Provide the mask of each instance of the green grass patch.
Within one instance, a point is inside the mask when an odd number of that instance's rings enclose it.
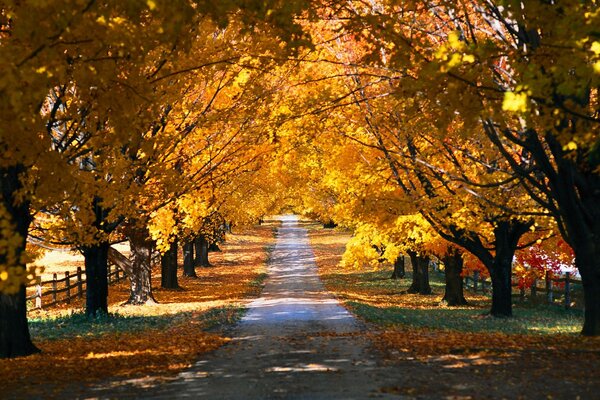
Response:
[[[430,271],[430,285],[433,291],[432,295],[423,297],[425,307],[413,306],[419,295],[409,295],[403,305],[403,297],[411,283],[411,272],[407,271],[406,277],[400,280],[391,280],[391,269],[371,271],[359,271],[349,274],[331,274],[321,277],[332,287],[344,292],[347,306],[359,317],[370,323],[385,327],[399,326],[461,331],[466,332],[494,332],[510,334],[575,334],[580,332],[583,322],[583,314],[581,310],[566,310],[559,306],[527,302],[519,304],[517,295],[513,306],[513,318],[496,318],[486,315],[491,305],[491,299],[481,296],[469,298],[472,293],[465,289],[465,294],[471,305],[463,307],[453,307],[437,306],[437,301],[441,300],[444,292],[445,278],[443,274],[435,271]],[[370,303],[350,294],[354,292],[364,295],[389,296],[393,306]]]
[[[250,282],[250,286],[254,288],[262,288],[262,287],[264,284],[264,282],[268,276],[268,274],[264,272],[259,274],[258,275],[258,276]]]
[[[203,325],[206,329],[213,329],[225,327],[233,325],[239,322],[247,310],[245,307],[241,306],[230,305],[211,309],[201,314],[199,318]]]
[[[185,322],[197,318],[202,324],[203,329],[214,329],[218,327],[233,325],[241,319],[246,310],[241,306],[230,305],[211,309],[196,316],[191,312],[183,312],[161,316],[125,316],[114,313],[100,316],[94,319],[88,318],[82,311],[65,316],[53,318],[31,319],[29,323],[31,336],[36,340],[58,340],[79,337],[95,338],[106,334],[133,333],[156,329],[165,329],[179,323]]]
[[[432,309],[423,309],[399,307],[378,307],[350,300],[347,304],[359,318],[384,327],[397,326],[420,327],[425,328],[471,332],[494,332],[510,334],[572,334],[580,332],[583,321],[581,312],[566,310],[551,306],[523,307],[513,307],[513,318],[495,318],[482,314],[482,309],[464,308],[453,308],[443,307]]]
[[[180,313],[163,316],[125,316],[114,313],[99,316],[93,319],[86,316],[84,312],[77,312],[66,316],[62,316],[54,318],[32,319],[29,321],[30,329],[32,336],[37,339],[58,340],[73,337],[97,337],[108,333],[112,334],[119,333],[145,331],[143,330],[165,328],[182,320],[191,316],[191,312]]]
[[[358,272],[351,275],[354,287],[361,289],[380,289],[383,291],[398,291],[407,290],[411,284],[412,274],[409,270],[404,278],[395,280],[390,278],[393,270],[382,269],[366,272]],[[443,292],[445,285],[444,275],[433,271],[430,275],[430,285],[433,290],[438,289]],[[341,275],[329,275],[324,277],[328,282],[336,284],[341,284],[348,281],[348,275],[339,274]]]

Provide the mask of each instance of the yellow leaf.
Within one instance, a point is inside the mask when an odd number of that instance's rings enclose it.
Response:
[[[511,92],[505,92],[503,101],[502,108],[505,111],[522,112],[526,112],[528,108],[528,97],[527,93],[523,92],[517,92],[519,93]]]
[[[466,63],[473,63],[475,62],[475,58],[474,55],[469,54],[465,54],[464,56],[463,54],[463,61]]]
[[[570,141],[569,143],[563,146],[563,151],[572,151],[577,149],[577,145],[574,141]]]

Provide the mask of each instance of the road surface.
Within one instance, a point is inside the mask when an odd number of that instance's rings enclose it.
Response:
[[[101,398],[148,398],[161,399],[184,398],[229,399],[363,399],[369,397],[388,397],[377,390],[385,384],[378,379],[382,372],[370,352],[361,325],[324,287],[317,274],[317,268],[306,230],[299,226],[297,216],[279,216],[282,222],[268,267],[268,275],[262,295],[248,305],[248,311],[240,323],[233,329],[231,342],[198,362],[190,369],[180,374],[175,380],[151,385],[145,379],[117,382],[109,389],[105,386],[95,394]]]

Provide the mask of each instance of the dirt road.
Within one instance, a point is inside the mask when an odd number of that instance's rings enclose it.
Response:
[[[207,357],[172,381],[149,385],[145,379],[116,383],[111,389],[99,388],[96,395],[101,397],[136,398],[279,399],[362,399],[368,397],[387,397],[377,390],[386,383],[378,380],[382,372],[379,366],[376,376],[376,361],[370,353],[359,322],[338,303],[324,288],[319,278],[306,230],[300,227],[296,216],[283,216],[269,266],[268,277],[261,297],[250,303],[248,312],[232,333],[232,342]]]

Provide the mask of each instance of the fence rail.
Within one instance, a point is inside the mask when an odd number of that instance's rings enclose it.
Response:
[[[562,296],[562,301],[559,303],[566,309],[572,308],[573,304],[572,300],[573,296],[573,285],[581,285],[581,280],[573,278],[569,272],[567,272],[559,277],[555,277],[547,271],[544,279],[535,280],[529,289],[530,293],[530,298],[539,299],[538,293],[545,293],[545,303],[556,305],[555,299]],[[464,287],[475,292],[479,291],[484,294],[489,294],[492,290],[491,280],[488,278],[481,279],[477,270],[473,275],[464,277]],[[526,288],[520,287],[516,293],[512,295],[518,297],[522,303],[527,298]],[[514,279],[517,277],[513,274],[512,287],[519,287],[518,282]],[[564,287],[557,287],[556,283],[564,283]],[[542,286],[538,285],[543,282]]]
[[[33,286],[36,291],[25,299],[34,302],[33,309],[40,309],[62,303],[70,304],[72,299],[82,299],[86,289],[86,280],[85,272],[82,271],[81,267],[77,267],[77,272],[73,275],[67,270],[64,274],[64,278],[59,279],[56,273],[53,274],[53,280],[42,281]],[[116,265],[109,263],[107,276],[109,284],[118,282],[122,280],[126,277],[126,273]]]

